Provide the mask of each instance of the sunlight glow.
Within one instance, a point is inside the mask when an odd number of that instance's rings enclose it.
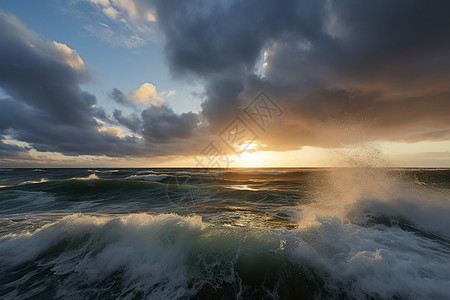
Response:
[[[233,145],[236,147],[240,150],[239,152],[241,153],[252,152],[256,150],[259,145],[255,142],[249,141],[244,141],[244,142],[238,145]]]

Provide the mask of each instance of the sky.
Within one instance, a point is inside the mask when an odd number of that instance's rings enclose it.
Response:
[[[0,167],[324,167],[347,166],[450,167],[450,1],[387,0],[373,1],[339,0],[221,0],[75,0],[63,1],[1,0],[0,5]]]

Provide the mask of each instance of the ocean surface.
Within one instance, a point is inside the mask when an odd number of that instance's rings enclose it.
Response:
[[[342,168],[334,169],[0,169],[0,299],[345,299],[450,299],[450,169],[407,169]]]

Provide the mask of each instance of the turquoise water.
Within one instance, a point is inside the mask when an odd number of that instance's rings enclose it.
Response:
[[[360,299],[450,299],[450,169],[390,169],[350,168],[346,169],[29,169],[0,169],[0,298],[5,299],[72,299],[116,298],[131,299]]]

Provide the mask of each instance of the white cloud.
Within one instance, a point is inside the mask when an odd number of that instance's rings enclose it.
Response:
[[[112,19],[116,19],[118,16],[118,11],[114,8],[110,6],[106,7],[105,6],[102,10],[103,13],[107,16]]]
[[[85,28],[87,30],[95,36],[109,43],[114,45],[128,48],[133,49],[137,48],[145,44],[146,41],[142,37],[135,33],[128,35],[121,32],[116,32],[111,29],[111,27],[103,23],[99,23],[95,25],[86,25]]]
[[[109,134],[112,135],[119,137],[124,137],[123,133],[125,132],[120,128],[115,126],[111,126],[107,127],[103,126],[97,129],[99,133],[100,132],[104,132]]]
[[[139,89],[131,93],[131,97],[135,102],[145,104],[151,104],[155,106],[159,106],[165,102],[162,96],[158,94],[156,88],[153,84],[149,83],[143,83]]]
[[[150,22],[154,22],[158,21],[156,19],[156,15],[154,11],[149,10],[146,15],[146,20]]]
[[[157,106],[161,106],[166,101],[165,99],[172,96],[176,94],[176,91],[173,89],[165,91],[159,93],[154,85],[150,83],[143,83],[137,90],[130,93],[130,99],[136,103],[141,104]]]
[[[105,26],[100,26],[92,23],[85,26],[85,28],[99,38],[114,45],[120,46],[133,49],[144,45],[146,41],[155,39],[155,32],[156,12],[149,6],[140,4],[132,0],[84,0],[92,4],[94,8],[102,14],[107,20],[103,18],[102,23],[97,22]],[[102,24],[105,22],[109,25]]]
[[[135,1],[125,0],[87,0],[96,6],[100,10],[108,17],[112,19],[117,19],[119,15],[122,16],[121,20],[124,20],[124,17],[129,20],[133,22],[143,21],[146,22],[156,22],[156,16],[155,11],[147,7],[137,7]]]
[[[65,63],[70,66],[74,69],[76,70],[80,70],[84,69],[85,66],[83,61],[78,54],[77,51],[72,49],[65,44],[54,41],[52,45],[55,51],[56,56],[55,58]]]
[[[176,90],[172,89],[173,90],[165,91],[161,92],[160,95],[161,96],[165,97],[167,98],[172,96],[176,94]]]
[[[138,21],[151,22],[156,22],[156,14],[154,10],[147,6],[142,5],[136,5],[136,1],[130,0],[111,0],[111,5],[115,7],[119,11],[124,12],[130,20],[134,22]]]
[[[135,4],[134,1],[124,0],[111,0],[114,5],[115,6],[121,10],[126,12],[130,19],[135,20],[137,19],[138,15],[137,9]]]
[[[90,2],[97,5],[102,6],[104,6],[105,7],[110,5],[109,0],[89,0],[89,2]]]
[[[156,14],[153,9],[145,5],[140,5],[136,2],[131,0],[84,0],[92,4],[95,9],[104,17],[101,22],[88,24],[84,27],[97,37],[111,44],[132,49],[143,46],[146,42],[155,38],[155,30]],[[105,22],[109,25],[104,24]]]

